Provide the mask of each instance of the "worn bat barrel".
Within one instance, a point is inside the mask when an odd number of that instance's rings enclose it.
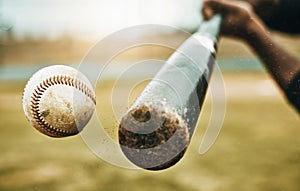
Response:
[[[168,168],[178,162],[184,154],[191,140],[204,99],[215,60],[215,52],[216,40],[218,36],[221,18],[218,14],[212,20],[205,22],[200,26],[199,30],[188,39],[175,51],[133,104],[122,118],[119,127],[119,143],[123,152],[128,159],[136,165],[142,168],[150,170],[159,170]]]

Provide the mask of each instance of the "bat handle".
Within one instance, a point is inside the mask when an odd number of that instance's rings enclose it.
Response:
[[[209,50],[215,57],[217,47],[217,43],[219,35],[222,18],[220,14],[218,14],[216,15],[208,21],[204,21],[199,27],[196,33],[194,33],[193,37],[198,40],[200,44],[201,44]]]
[[[210,19],[211,20],[205,21],[200,25],[198,30],[197,33],[202,33],[200,34],[205,35],[211,38],[216,42],[219,36],[220,28],[222,20],[222,16],[219,14],[218,14],[214,16]]]

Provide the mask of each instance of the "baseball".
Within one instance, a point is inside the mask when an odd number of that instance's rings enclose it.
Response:
[[[51,137],[64,137],[78,134],[86,125],[89,121],[94,111],[96,102],[95,93],[91,84],[85,76],[77,70],[71,67],[62,65],[55,65],[43,68],[35,73],[28,81],[24,89],[22,103],[24,112],[28,120],[33,127],[42,133]]]

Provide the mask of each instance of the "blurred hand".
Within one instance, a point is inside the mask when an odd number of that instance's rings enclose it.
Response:
[[[271,18],[272,18],[278,9],[280,4],[280,0],[242,0],[249,3],[253,6],[253,8],[259,17],[263,19],[265,21]]]
[[[251,4],[245,1],[225,0],[204,0],[203,2],[202,13],[205,20],[209,20],[214,14],[219,13],[223,16],[223,20],[221,28],[221,35],[229,36],[239,38],[243,40],[248,40],[249,38],[255,30],[255,28],[263,26],[262,22],[253,10]]]

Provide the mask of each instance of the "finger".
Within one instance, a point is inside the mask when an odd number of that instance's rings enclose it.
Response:
[[[214,14],[219,13],[223,15],[223,16],[230,12],[236,11],[241,8],[248,11],[251,11],[252,9],[251,5],[247,2],[238,0],[205,0],[203,3],[203,7],[202,11],[203,15],[206,20],[211,18]]]
[[[220,0],[205,0],[204,2],[203,0],[202,10],[202,14],[204,19],[207,20],[211,19],[214,14],[219,13],[224,14],[225,9],[224,8],[224,2]]]
[[[211,19],[214,14],[213,10],[209,7],[203,7],[202,9],[202,13],[204,20],[208,20]]]

